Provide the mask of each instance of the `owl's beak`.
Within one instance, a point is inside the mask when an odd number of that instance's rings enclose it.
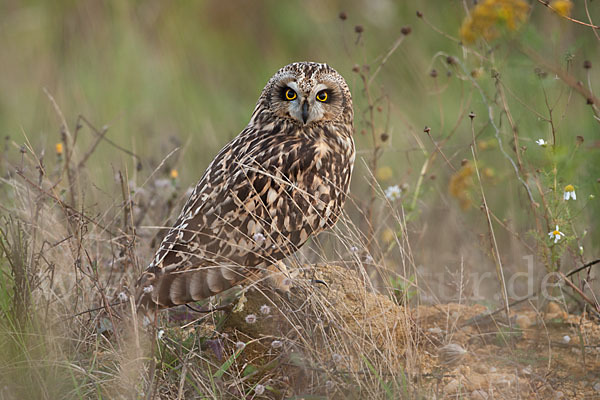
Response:
[[[305,125],[309,117],[309,106],[307,101],[304,101],[302,105],[302,118]]]

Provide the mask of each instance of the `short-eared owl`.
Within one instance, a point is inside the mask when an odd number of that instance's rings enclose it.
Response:
[[[210,164],[185,205],[173,228],[168,232],[154,258],[136,284],[138,306],[164,308],[199,300],[228,289],[243,279],[249,270],[269,266],[297,251],[310,236],[334,225],[340,215],[348,190],[355,157],[353,135],[353,112],[351,94],[343,77],[325,63],[299,62],[282,67],[269,81],[263,90],[246,128],[222,149]]]

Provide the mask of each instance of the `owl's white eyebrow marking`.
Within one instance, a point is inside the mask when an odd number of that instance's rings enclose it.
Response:
[[[287,86],[294,90],[300,97],[300,91],[298,85],[296,81],[291,81],[287,83]]]
[[[312,91],[312,93],[317,93],[321,91],[321,90],[328,89],[331,87],[327,85],[322,83],[318,83],[320,84],[316,85]]]

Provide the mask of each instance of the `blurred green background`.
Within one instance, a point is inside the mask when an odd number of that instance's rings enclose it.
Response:
[[[367,103],[363,85],[353,66],[369,65],[371,74],[408,25],[412,31],[387,61],[370,87],[380,109],[375,116],[378,133],[389,134],[387,142],[379,141],[383,154],[379,164],[393,171],[379,180],[380,186],[405,185],[402,203],[409,211],[417,264],[456,265],[464,256],[473,266],[492,265],[483,243],[487,225],[479,210],[478,191],[471,186],[472,205],[464,210],[448,192],[449,181],[464,159],[471,159],[469,110],[477,115],[473,125],[479,140],[490,145],[479,154],[490,175],[484,183],[491,209],[511,228],[497,233],[508,260],[521,265],[521,256],[528,251],[517,242],[535,242],[526,194],[498,145],[487,117],[489,105],[508,154],[514,158],[511,129],[497,88],[503,87],[516,126],[530,172],[539,171],[544,193],[573,183],[580,197],[570,216],[580,218],[564,230],[582,237],[586,251],[598,251],[598,234],[600,159],[600,126],[586,100],[537,61],[521,52],[522,46],[535,50],[547,64],[567,71],[586,86],[596,87],[599,42],[589,28],[560,18],[538,2],[530,2],[531,12],[520,31],[508,31],[486,45],[472,44],[479,58],[448,37],[456,38],[471,2],[451,1],[197,1],[4,1],[0,5],[0,133],[6,140],[3,156],[17,166],[19,145],[29,142],[37,155],[45,152],[47,165],[57,164],[53,146],[60,141],[60,122],[44,88],[55,98],[72,130],[80,113],[98,128],[109,126],[108,139],[140,156],[142,167],[135,179],[140,185],[175,147],[183,148],[165,162],[158,175],[166,177],[176,167],[182,187],[194,185],[219,149],[245,127],[263,85],[282,65],[301,60],[327,62],[345,76],[354,95],[358,157],[352,191],[357,209],[363,208],[369,185],[365,166],[374,146],[368,134]],[[91,184],[108,194],[120,192],[114,181],[115,170],[127,170],[133,177],[137,161],[103,141],[88,162]],[[415,197],[414,192],[424,162],[436,148],[422,129],[428,125],[436,143],[451,135],[443,149],[448,160],[434,158]],[[540,138],[551,139],[547,102],[553,111],[557,148],[552,152],[533,143]],[[95,138],[86,126],[77,134],[80,157]],[[376,234],[397,229],[382,210]],[[588,22],[583,3],[577,2],[571,16]],[[599,4],[589,2],[592,20],[600,22]],[[551,227],[560,216],[546,212],[544,229]],[[594,67],[589,71],[581,67],[589,59]],[[534,181],[529,181],[536,197],[540,201]],[[576,136],[584,136],[585,142],[578,146]],[[360,35],[354,30],[357,24],[364,29]],[[521,232],[519,241],[509,231]],[[430,76],[432,68],[438,72],[437,79]],[[416,16],[419,9],[428,21]],[[446,62],[449,55],[458,63]],[[347,20],[338,17],[343,10]]]

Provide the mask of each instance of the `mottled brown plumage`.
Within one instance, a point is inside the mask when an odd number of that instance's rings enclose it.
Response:
[[[305,243],[310,236],[332,226],[340,216],[349,186],[355,155],[353,138],[353,113],[351,95],[346,82],[338,73],[326,64],[302,62],[285,66],[272,77],[263,90],[247,127],[221,150],[209,166],[188,200],[174,226],[165,237],[155,257],[137,282],[137,301],[139,306],[164,308],[199,300],[228,289],[244,278],[249,270],[267,267],[292,254]]]

